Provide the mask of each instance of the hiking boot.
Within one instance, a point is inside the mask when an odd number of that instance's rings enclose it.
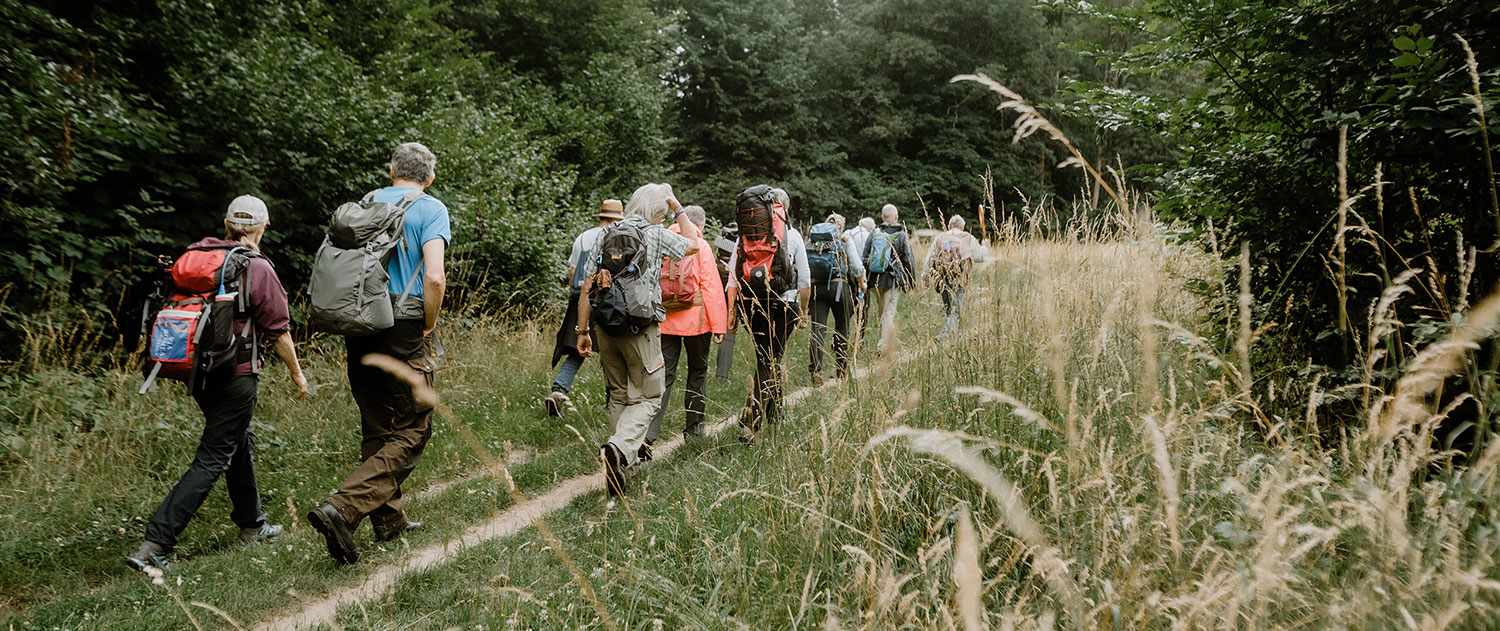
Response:
[[[145,571],[149,567],[155,567],[164,572],[170,571],[170,551],[166,547],[152,541],[144,541],[135,552],[126,557],[126,562],[129,567],[138,571]]]
[[[555,418],[559,418],[563,416],[565,412],[576,412],[576,408],[571,401],[567,394],[561,391],[553,391],[543,401],[544,405],[549,416]]]
[[[408,520],[401,526],[389,528],[374,528],[374,537],[377,542],[385,542],[393,540],[407,533],[425,530],[425,523],[420,521],[414,521]]]
[[[820,372],[810,372],[810,380],[811,384],[815,387],[819,387],[823,385],[824,379]]]
[[[267,523],[263,523],[260,527],[240,529],[238,539],[241,545],[245,545],[265,542],[275,538],[282,534],[284,530],[281,525],[275,525]]]
[[[610,497],[616,497],[623,493],[624,478],[623,471],[626,465],[624,456],[614,444],[607,443],[601,446],[604,469],[606,488]]]
[[[701,422],[691,425],[685,426],[683,433],[685,439],[699,438],[705,436],[705,431]]]
[[[644,462],[653,460],[653,454],[650,442],[644,442],[638,450],[638,461]]]
[[[358,554],[354,544],[351,526],[331,504],[325,501],[307,515],[310,525],[325,538],[326,546],[331,557],[340,564],[352,564],[358,561]]]
[[[748,446],[755,444],[758,431],[746,425],[740,425],[738,439],[740,443]]]

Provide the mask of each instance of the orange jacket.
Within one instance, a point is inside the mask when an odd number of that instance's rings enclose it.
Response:
[[[727,332],[727,309],[725,291],[718,272],[716,259],[712,248],[700,235],[696,240],[697,253],[690,255],[697,266],[696,273],[700,283],[694,305],[687,309],[667,314],[665,321],[660,324],[660,334],[688,337],[709,333],[722,334]],[[674,224],[668,229],[680,233],[678,226]]]

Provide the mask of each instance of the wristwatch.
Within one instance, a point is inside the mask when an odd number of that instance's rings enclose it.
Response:
[[[585,334],[590,332],[592,328],[582,328],[575,326],[575,334]]]

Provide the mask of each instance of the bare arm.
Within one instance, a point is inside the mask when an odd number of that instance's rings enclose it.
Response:
[[[307,382],[300,366],[292,338],[289,332],[284,331],[274,340],[273,345],[274,350],[291,372],[291,376],[298,389],[297,398],[301,398],[307,394],[308,390]]]
[[[595,280],[595,276],[589,276],[582,283],[578,303],[577,324],[575,330],[577,340],[575,347],[581,357],[589,357],[592,353],[592,340],[589,333],[590,329],[591,306],[589,295]]]
[[[423,302],[425,322],[423,336],[430,334],[435,328],[445,294],[446,282],[444,260],[446,241],[440,238],[425,242],[422,247],[422,256],[424,264]]]
[[[810,298],[810,288],[800,288],[798,291],[798,305],[799,309],[798,313],[797,324],[797,328],[807,328],[811,320],[809,316],[808,306]]]
[[[736,330],[739,311],[738,308],[738,297],[739,289],[737,285],[730,285],[727,290],[726,298],[728,309],[728,325],[727,329],[730,333]]]

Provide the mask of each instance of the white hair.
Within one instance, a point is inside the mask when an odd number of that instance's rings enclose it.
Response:
[[[955,214],[948,220],[947,225],[949,229],[963,228],[966,224],[965,220],[962,216]]]
[[[864,217],[859,220],[859,225],[869,231],[873,231],[876,227],[876,222],[873,218],[869,217]]]
[[[698,205],[690,205],[683,208],[682,212],[687,215],[689,220],[701,229],[703,228],[706,222],[706,214],[704,209]]]
[[[436,158],[432,151],[419,142],[408,142],[398,146],[393,153],[389,166],[394,178],[408,181],[424,183],[434,178]]]
[[[662,184],[648,183],[638,188],[631,196],[625,207],[625,216],[629,217],[633,215],[640,216],[649,223],[659,223],[665,220],[669,209],[667,200],[672,196],[672,190],[669,184]]]
[[[897,209],[893,204],[887,204],[883,206],[881,213],[883,221],[892,222],[896,221],[899,217]]]
[[[826,218],[826,221],[835,225],[839,230],[843,230],[845,223],[845,219],[841,214],[833,213]]]

